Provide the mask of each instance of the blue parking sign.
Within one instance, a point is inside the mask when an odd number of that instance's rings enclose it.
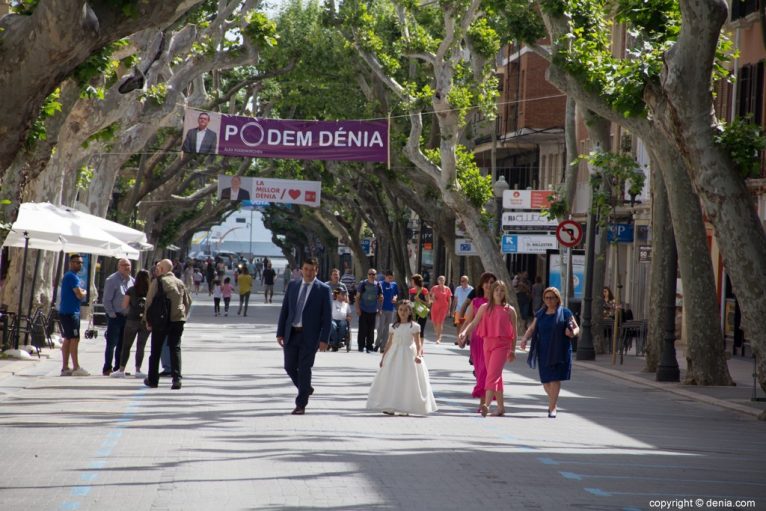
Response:
[[[518,235],[503,235],[501,245],[501,253],[506,254],[518,253]]]

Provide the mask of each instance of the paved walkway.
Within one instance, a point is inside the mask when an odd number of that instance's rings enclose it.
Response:
[[[184,388],[173,392],[164,378],[160,389],[147,389],[136,379],[117,380],[101,377],[59,378],[60,354],[34,362],[0,362],[0,508],[11,510],[289,510],[312,509],[354,510],[593,509],[673,509],[736,509],[766,509],[766,443],[763,424],[746,411],[723,408],[714,399],[747,407],[750,389],[740,385],[705,400],[695,397],[710,391],[672,385],[648,386],[652,377],[640,374],[640,361],[612,368],[606,360],[576,365],[572,382],[565,382],[558,419],[547,419],[544,394],[534,372],[519,360],[507,369],[508,416],[480,418],[470,394],[472,379],[466,351],[449,343],[426,345],[426,359],[440,410],[429,417],[390,417],[364,411],[365,398],[380,356],[354,351],[318,354],[315,370],[315,393],[305,416],[290,416],[295,392],[281,367],[281,352],[273,336],[279,304],[256,304],[246,319],[235,315],[214,319],[210,300],[200,295],[196,300],[183,342]],[[82,342],[82,364],[94,374],[102,366],[103,331],[97,340]],[[668,392],[672,386],[693,395]],[[679,499],[693,499],[680,508]]]

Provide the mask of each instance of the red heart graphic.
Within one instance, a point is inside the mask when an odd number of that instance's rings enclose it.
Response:
[[[295,201],[301,195],[301,191],[299,190],[294,189],[290,189],[288,192],[291,198],[292,197]]]

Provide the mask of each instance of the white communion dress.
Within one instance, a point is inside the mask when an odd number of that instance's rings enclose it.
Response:
[[[427,368],[424,360],[419,364],[415,362],[416,346],[412,336],[420,333],[420,326],[413,321],[408,324],[390,325],[389,332],[393,333],[388,349],[383,360],[383,366],[378,371],[369,392],[366,408],[371,410],[419,415],[423,415],[436,411],[437,407],[432,391]]]

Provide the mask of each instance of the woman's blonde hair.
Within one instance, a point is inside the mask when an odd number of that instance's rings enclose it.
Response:
[[[557,298],[558,304],[557,302],[557,306],[561,305],[562,304],[562,300],[560,292],[557,288],[553,287],[549,287],[544,290],[543,294],[543,298],[545,297],[546,293],[550,293],[554,294]]]
[[[494,293],[497,287],[502,287],[504,291],[504,296],[501,303],[499,304],[504,306],[507,304],[508,294],[508,287],[506,283],[502,280],[498,280],[491,284],[488,300],[488,313],[491,313],[495,305],[499,305],[494,301]]]

